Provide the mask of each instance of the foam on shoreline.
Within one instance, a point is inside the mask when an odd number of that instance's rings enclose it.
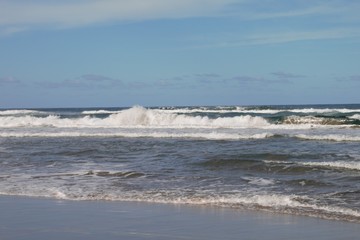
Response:
[[[1,212],[0,227],[2,239],[39,239],[97,239],[101,238],[106,239],[238,239],[329,239],[356,239],[360,233],[359,224],[324,220],[307,217],[285,215],[252,211],[237,210],[207,207],[130,202],[82,201],[63,201],[49,199],[0,196],[0,208]]]

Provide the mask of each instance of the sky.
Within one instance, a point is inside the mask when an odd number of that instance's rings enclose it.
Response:
[[[55,0],[0,0],[0,108],[98,107],[155,106],[224,105],[331,104],[360,103],[360,1],[354,0]]]

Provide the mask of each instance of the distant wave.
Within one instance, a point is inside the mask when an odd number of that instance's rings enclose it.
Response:
[[[201,107],[199,108],[166,108],[160,109],[157,111],[176,113],[202,113],[200,112],[207,113],[247,113],[270,114],[275,114],[284,112],[299,113],[306,113],[310,114],[311,113],[316,114],[316,113],[320,114],[329,113],[353,113],[360,112],[360,109],[350,109],[344,108],[340,109],[324,108],[325,109],[317,108],[294,109],[287,108],[281,109],[261,109],[246,107],[218,107],[214,108],[206,107]]]
[[[31,110],[0,110],[0,115],[23,115],[37,113],[42,113],[41,111]]]
[[[321,109],[312,108],[308,108],[306,109],[295,109],[283,110],[285,111],[297,113],[332,113],[347,113],[360,112],[360,109],[346,109],[348,108],[336,109],[329,108]]]
[[[227,140],[258,139],[272,138],[274,135],[270,133],[248,134],[232,134],[211,132],[209,133],[182,133],[152,132],[135,132],[131,133],[127,132],[115,132],[109,133],[103,132],[97,133],[91,132],[69,131],[64,131],[60,132],[22,132],[18,133],[14,132],[0,132],[0,137],[57,137],[121,137],[138,138],[142,137],[165,138],[191,138],[196,139],[219,140]]]
[[[177,109],[173,111],[157,109],[147,109],[140,106],[136,106],[129,109],[121,110],[95,110],[78,112],[74,111],[70,113],[63,111],[45,112],[29,110],[6,110],[1,112],[0,119],[0,136],[4,137],[9,136],[19,137],[34,136],[47,136],[51,137],[66,136],[110,136],[133,137],[171,137],[218,139],[253,139],[267,138],[275,136],[297,137],[301,139],[316,140],[349,141],[360,141],[360,137],[355,135],[336,134],[309,132],[304,133],[299,131],[314,129],[318,130],[335,129],[358,129],[360,125],[356,121],[346,117],[340,118],[313,116],[299,116],[295,115],[270,117],[247,115],[240,115],[221,117],[215,114],[208,115],[175,113]],[[356,118],[360,114],[355,114],[350,118]],[[186,130],[191,128],[191,134]],[[125,131],[132,129],[138,131]],[[235,111],[242,111],[240,108]]]
[[[120,113],[124,110],[110,111],[112,110],[86,110],[88,111],[83,111],[82,114],[85,115],[89,115],[104,114],[109,114]]]
[[[37,113],[37,111],[25,110],[10,112],[4,111],[0,119],[0,127],[36,127],[45,126],[61,128],[117,128],[136,127],[143,128],[149,127],[154,128],[158,127],[183,128],[270,128],[276,125],[299,125],[290,127],[288,126],[283,129],[294,128],[310,128],[314,126],[333,125],[333,126],[346,124],[346,120],[340,119],[327,118],[308,116],[290,116],[285,118],[282,122],[273,124],[263,117],[246,115],[241,116],[210,118],[207,116],[192,116],[181,114],[177,114],[173,112],[162,111],[157,109],[147,109],[140,106],[136,106],[129,109],[118,111],[95,110],[93,111],[83,111],[79,117],[73,118],[62,117],[58,115],[47,115],[46,117],[32,116],[27,113]],[[88,115],[89,114],[111,114],[105,118]],[[29,115],[5,115],[6,112],[9,113],[27,114]],[[279,129],[279,126],[274,127]]]
[[[260,109],[256,107],[241,107],[238,106],[234,107],[165,107],[150,109],[157,112],[180,114],[205,113],[232,113],[255,114],[275,114],[287,112],[292,113],[318,114],[335,113],[360,113],[360,109],[335,108],[334,109],[330,108],[316,108],[292,109],[290,108],[276,109],[271,108],[267,109]],[[87,114],[91,115],[102,114],[110,114],[119,113],[127,110],[109,110],[101,109],[99,110],[86,110],[81,113],[85,115]]]
[[[200,108],[175,108],[167,109],[169,108],[158,109],[157,111],[161,112],[172,113],[180,113],[184,114],[193,113],[261,113],[274,114],[280,112],[279,110],[270,110],[272,109],[264,110],[258,110],[252,109],[254,110],[247,110],[246,108],[242,107],[236,107],[232,108],[228,107],[222,107],[212,108],[202,107]]]

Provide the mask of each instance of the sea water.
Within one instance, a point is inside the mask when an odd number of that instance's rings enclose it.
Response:
[[[276,106],[182,107],[159,107],[147,108],[136,106],[129,108],[0,109],[0,194],[76,200],[143,201],[150,202],[215,206],[229,208],[253,209],[360,222],[360,105],[300,105],[294,106]]]

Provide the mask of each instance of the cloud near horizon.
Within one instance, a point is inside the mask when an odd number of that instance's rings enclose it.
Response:
[[[81,76],[76,78],[68,79],[58,82],[37,82],[36,85],[43,87],[52,89],[63,88],[74,88],[86,90],[91,89],[107,89],[113,87],[123,86],[123,82],[121,80],[101,75],[93,74],[85,74]]]
[[[222,75],[215,73],[201,73],[179,76],[159,80],[155,82],[152,86],[167,87],[190,87],[213,86],[219,85],[231,87],[247,84],[245,85],[282,84],[286,84],[293,83],[292,80],[299,78],[303,78],[307,77],[304,75],[289,73],[279,71],[278,72],[274,72],[269,75],[264,77],[260,76],[241,75],[233,76],[228,76]]]
[[[360,75],[352,75],[351,76],[343,77],[339,77],[335,79],[339,82],[359,82],[360,84]]]
[[[12,76],[7,76],[3,77],[0,77],[0,85],[7,85],[20,84],[21,82],[20,80]]]
[[[272,72],[271,74],[275,76],[280,79],[288,79],[301,78],[305,78],[306,76],[304,75],[289,73],[284,72],[280,71],[276,72]]]
[[[198,73],[159,79],[151,81],[133,81],[129,80],[125,81],[119,79],[97,74],[84,74],[78,77],[56,82],[36,82],[36,85],[42,87],[50,89],[69,88],[85,90],[102,89],[116,88],[129,90],[148,89],[160,88],[161,89],[173,89],[194,88],[208,86],[215,86],[219,85],[232,87],[244,84],[256,84],[282,84],[291,83],[292,78],[300,78],[305,76],[288,73],[280,72],[275,72],[266,77],[240,75],[229,77],[215,73]],[[270,75],[275,75],[275,78],[274,78]]]

